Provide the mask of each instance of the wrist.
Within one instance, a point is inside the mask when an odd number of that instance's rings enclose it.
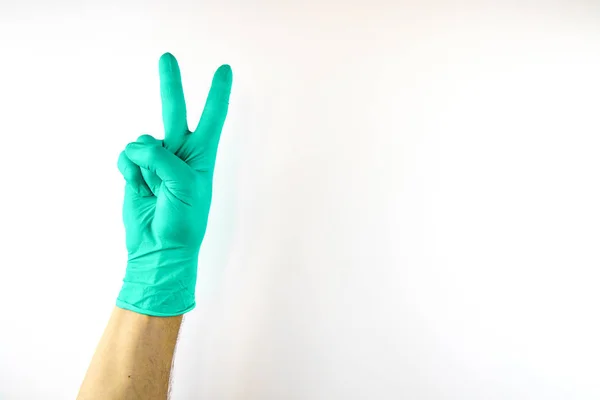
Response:
[[[137,313],[154,316],[171,316],[180,315],[192,310],[195,306],[195,292],[198,257],[198,253],[185,252],[172,250],[167,252],[160,251],[140,256],[130,256],[121,290],[117,299],[117,306]]]

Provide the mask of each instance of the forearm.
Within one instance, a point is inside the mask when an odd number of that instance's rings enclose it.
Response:
[[[106,329],[97,348],[79,393],[78,400],[123,400],[127,399],[162,400],[167,399],[173,356],[181,322],[183,316],[167,317],[152,317],[115,307]]]

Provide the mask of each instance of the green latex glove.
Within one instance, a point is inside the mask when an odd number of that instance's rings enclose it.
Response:
[[[163,118],[165,133],[164,142],[147,135],[141,136],[136,142],[128,144],[119,157],[118,166],[126,181],[123,211],[128,257],[127,267],[123,285],[117,300],[117,306],[131,311],[154,316],[176,316],[187,312],[195,307],[195,291],[199,250],[206,230],[212,194],[212,182],[218,143],[227,112],[232,80],[231,68],[225,64],[216,71],[204,110],[196,130],[192,132],[188,130],[185,103],[179,68],[176,59],[167,52],[160,58],[159,65]]]

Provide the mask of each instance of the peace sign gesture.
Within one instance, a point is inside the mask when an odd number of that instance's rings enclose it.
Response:
[[[162,142],[149,135],[141,135],[136,142],[128,144],[119,157],[118,166],[126,181],[123,215],[129,257],[123,286],[117,300],[117,306],[143,314],[159,316],[181,315],[195,307],[195,290],[199,249],[206,229],[212,194],[212,181],[218,144],[227,113],[232,81],[232,74],[229,65],[222,65],[215,73],[203,113],[197,127],[193,132],[188,129],[186,108],[179,68],[176,59],[169,53],[165,53],[159,60],[160,86],[165,137]]]
[[[223,65],[216,71],[203,113],[196,129],[192,132],[188,130],[186,108],[179,67],[176,59],[169,53],[165,53],[159,61],[160,83],[160,88],[162,103],[162,112],[165,135],[164,143],[166,148],[170,150],[197,171],[204,171],[213,169],[218,145],[222,128],[227,114],[232,81],[231,68],[227,65]]]

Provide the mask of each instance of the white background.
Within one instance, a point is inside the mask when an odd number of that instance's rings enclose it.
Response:
[[[594,1],[527,2],[339,1],[4,1],[0,2],[0,399],[73,399],[119,292],[126,260],[121,214],[123,181],[115,165],[120,149],[144,132],[162,137],[157,66],[159,55],[169,50],[180,60],[191,125],[196,126],[214,70],[222,63],[231,63],[235,77],[230,109],[218,156],[213,207],[201,253],[196,309],[186,316],[176,356],[172,399],[319,400],[451,400],[600,399],[600,187],[600,5]]]

